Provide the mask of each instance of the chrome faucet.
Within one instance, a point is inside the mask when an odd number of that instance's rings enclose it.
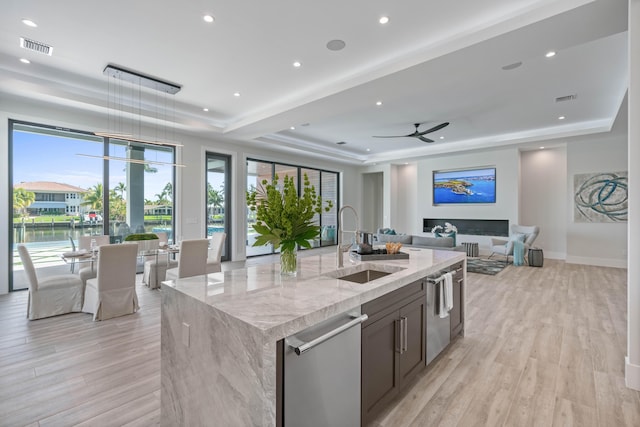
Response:
[[[359,242],[359,237],[360,233],[359,226],[359,219],[358,215],[356,211],[353,207],[349,205],[344,205],[339,211],[338,215],[339,219],[339,223],[337,233],[337,268],[343,268],[343,253],[348,251],[352,244],[353,243],[344,244],[342,243],[343,237],[343,233],[354,233],[355,235],[356,244],[360,243]],[[341,228],[343,221],[343,213],[346,208],[351,210],[355,216],[356,224],[356,230],[342,230]]]

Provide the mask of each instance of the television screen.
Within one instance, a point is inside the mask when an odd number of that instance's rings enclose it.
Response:
[[[496,168],[481,168],[477,169],[473,169],[449,171],[433,171],[433,201],[435,205],[442,204],[492,203],[496,202]]]

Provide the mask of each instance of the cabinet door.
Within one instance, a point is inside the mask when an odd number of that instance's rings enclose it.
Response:
[[[426,333],[426,298],[423,296],[401,308],[399,312],[400,318],[402,325],[400,329],[402,349],[399,356],[400,360],[400,386],[409,381],[419,372],[426,367],[426,347],[425,343]]]
[[[463,320],[462,294],[463,278],[462,274],[454,276],[453,285],[453,307],[450,312],[451,338],[452,339],[458,335],[462,331],[463,325],[462,318]]]
[[[398,312],[397,310],[381,318],[377,321],[362,329],[362,369],[362,424],[364,425],[383,408],[398,392],[398,377],[399,367],[396,355],[399,350],[399,335],[396,331],[399,329]]]

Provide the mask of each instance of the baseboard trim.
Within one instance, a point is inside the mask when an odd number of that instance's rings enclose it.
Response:
[[[604,267],[623,268],[627,268],[627,259],[621,259],[599,258],[588,257],[566,256],[566,263],[598,266]]]
[[[628,356],[625,356],[625,383],[627,387],[636,390],[640,391],[640,366],[630,363]]]

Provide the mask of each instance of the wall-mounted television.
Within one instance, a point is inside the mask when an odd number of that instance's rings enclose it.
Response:
[[[496,203],[496,167],[482,168],[442,171],[433,171],[433,205],[448,204]]]

